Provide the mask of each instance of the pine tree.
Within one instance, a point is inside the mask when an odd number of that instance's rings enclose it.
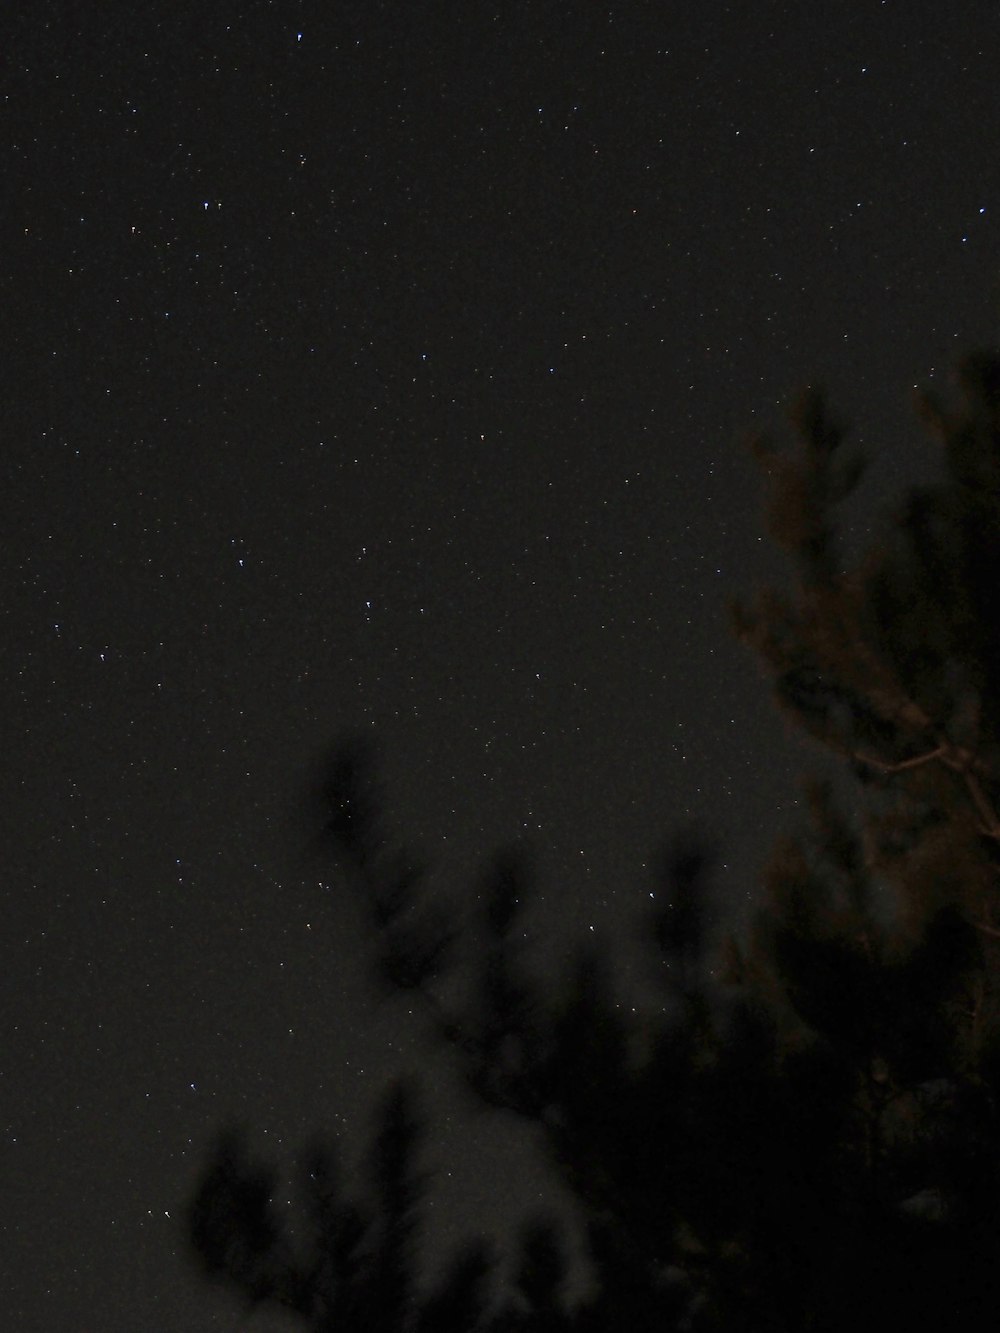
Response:
[[[757,440],[755,453],[772,478],[771,533],[791,555],[798,579],[795,597],[763,593],[752,608],[733,604],[736,632],[766,661],[785,715],[846,766],[867,806],[860,830],[837,809],[829,781],[806,782],[813,830],[778,844],[766,877],[767,901],[747,949],[731,943],[729,976],[760,996],[777,1017],[788,1052],[814,1051],[839,1067],[850,1091],[840,1137],[854,1236],[852,1282],[875,1253],[885,1318],[984,1328],[996,1296],[994,1275],[1000,1256],[998,1082],[1000,1059],[997,866],[1000,849],[1000,756],[996,744],[1000,704],[998,586],[1000,543],[1000,360],[976,354],[958,368],[963,405],[952,413],[926,395],[918,399],[919,414],[942,446],[944,480],[911,492],[885,539],[845,573],[834,536],[833,507],[854,490],[864,470],[860,458],[841,459],[842,434],[816,392],[804,394],[793,414],[797,451],[790,457]]]
[[[470,1244],[429,1299],[416,1293],[414,1242],[422,1180],[413,1168],[420,1132],[412,1090],[391,1093],[372,1163],[375,1203],[365,1209],[344,1199],[332,1154],[315,1151],[304,1174],[312,1227],[295,1243],[272,1212],[273,1169],[250,1161],[231,1134],[207,1168],[191,1216],[191,1234],[204,1267],[252,1305],[269,1299],[299,1313],[307,1330],[362,1327],[376,1333],[597,1333],[881,1330],[888,1326],[992,1329],[1000,1291],[1000,1043],[996,874],[1000,847],[1000,659],[1000,362],[979,355],[960,367],[964,404],[954,414],[924,396],[919,411],[943,445],[944,481],[912,492],[883,542],[847,571],[835,538],[834,510],[861,482],[863,459],[842,457],[843,436],[817,392],[806,393],[792,414],[796,449],[790,458],[761,440],[754,450],[773,481],[771,533],[788,552],[798,579],[794,595],[761,594],[751,608],[734,604],[735,629],[766,664],[785,714],[840,763],[866,809],[860,825],[840,808],[828,778],[806,781],[809,827],[779,842],[765,878],[765,901],[746,941],[728,940],[723,990],[711,983],[704,907],[712,866],[711,848],[684,834],[665,850],[646,938],[655,954],[669,1018],[638,1035],[621,1017],[607,960],[580,950],[554,1003],[543,1003],[520,966],[515,941],[533,878],[522,857],[498,855],[487,878],[480,969],[465,1008],[447,1012],[428,986],[452,958],[451,915],[425,900],[423,867],[391,846],[370,753],[355,744],[336,752],[324,787],[331,849],[369,908],[378,975],[419,1002],[481,1103],[517,1114],[533,1127],[554,1170],[577,1200],[597,1281],[594,1296],[571,1313],[562,1298],[567,1266],[556,1226],[543,1216],[524,1222],[510,1302],[491,1313],[484,1292],[495,1258],[483,1243]]]

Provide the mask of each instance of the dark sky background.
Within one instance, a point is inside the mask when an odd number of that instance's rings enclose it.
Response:
[[[3,846],[7,848],[0,975],[0,1305],[18,1333],[230,1330],[235,1312],[195,1276],[179,1219],[216,1127],[239,1117],[262,1150],[287,1161],[321,1128],[355,1154],[390,1072],[422,1069],[435,1126],[427,1162],[440,1170],[429,1218],[431,1264],[480,1222],[503,1238],[524,1210],[554,1197],[516,1124],[464,1115],[454,1071],[404,1005],[375,997],[357,907],[316,852],[305,788],[318,756],[345,727],[369,731],[381,751],[393,832],[427,853],[464,913],[475,909],[478,872],[496,847],[526,837],[539,867],[526,950],[551,975],[587,933],[614,951],[625,1004],[649,1003],[641,954],[628,942],[648,898],[655,847],[691,818],[718,839],[717,919],[745,911],[775,833],[793,828],[807,751],[785,733],[754,660],[729,634],[726,603],[783,568],[763,531],[760,477],[742,442],[753,429],[778,426],[790,391],[822,380],[875,461],[849,520],[855,541],[900,485],[933,467],[909,408],[914,384],[943,383],[957,354],[998,340],[1000,177],[999,7],[874,0],[835,4],[385,2],[34,4],[4,24],[1,315],[3,323]]]

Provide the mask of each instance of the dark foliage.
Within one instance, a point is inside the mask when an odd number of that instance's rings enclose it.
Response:
[[[944,446],[947,480],[910,497],[882,545],[844,573],[832,510],[860,484],[863,459],[841,460],[843,435],[815,390],[792,413],[798,451],[788,458],[763,441],[754,450],[774,482],[771,532],[790,553],[799,579],[796,596],[761,593],[752,609],[733,607],[736,630],[769,667],[780,706],[854,777],[867,809],[859,826],[839,809],[829,781],[808,781],[809,826],[778,844],[764,883],[766,901],[745,941],[726,941],[722,984],[711,982],[705,907],[712,856],[706,840],[683,833],[664,851],[647,935],[657,955],[669,1020],[636,1036],[615,1003],[609,964],[591,950],[579,953],[553,1005],[542,1002],[518,966],[516,924],[533,884],[526,864],[510,852],[497,858],[486,882],[480,971],[465,1012],[446,1013],[426,983],[449,964],[450,917],[422,899],[422,867],[390,849],[370,756],[351,746],[334,756],[325,786],[329,835],[370,910],[377,967],[386,984],[422,999],[437,1033],[458,1052],[468,1085],[483,1105],[512,1111],[536,1128],[553,1168],[577,1201],[597,1284],[593,1296],[573,1311],[564,1302],[568,1264],[557,1226],[542,1216],[524,1222],[506,1305],[487,1306],[494,1257],[481,1241],[462,1251],[430,1297],[419,1296],[413,1271],[422,1179],[414,1168],[420,1129],[413,1092],[401,1084],[389,1096],[370,1166],[373,1202],[368,1209],[345,1200],[331,1152],[316,1148],[305,1161],[306,1233],[293,1239],[272,1209],[273,1170],[249,1160],[236,1134],[222,1137],[190,1210],[190,1235],[205,1270],[252,1306],[269,1300],[299,1314],[304,1328],[400,1333],[620,1333],[794,1333],[915,1327],[993,1329],[1000,1285],[1000,911],[996,882],[1000,827],[1000,360],[978,356],[960,368],[965,405],[954,414],[925,398],[919,409]]]

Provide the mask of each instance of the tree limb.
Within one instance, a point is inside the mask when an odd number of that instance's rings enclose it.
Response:
[[[925,754],[895,763],[891,763],[872,756],[865,755],[856,751],[852,752],[853,758],[861,762],[888,772],[896,772],[916,767],[936,758],[945,756],[947,748],[943,743],[936,749]]]

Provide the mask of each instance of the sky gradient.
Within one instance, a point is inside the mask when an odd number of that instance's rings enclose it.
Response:
[[[4,114],[2,542],[6,888],[0,990],[0,1294],[18,1333],[230,1330],[234,1313],[196,1278],[178,1219],[216,1128],[236,1116],[263,1150],[288,1161],[321,1128],[356,1152],[389,1072],[424,1068],[441,1181],[432,1209],[433,1256],[483,1218],[500,1230],[549,1192],[516,1128],[493,1116],[468,1121],[452,1072],[406,1006],[378,1000],[367,979],[360,914],[318,849],[309,785],[329,744],[347,728],[370,733],[383,757],[388,821],[400,843],[426,850],[438,882],[472,913],[481,870],[496,847],[526,839],[539,869],[526,950],[551,975],[588,932],[614,950],[626,1005],[648,1000],[642,957],[628,941],[649,894],[656,846],[691,819],[718,840],[717,916],[746,911],[773,836],[793,828],[809,752],[783,731],[764,678],[728,630],[727,599],[780,576],[746,436],[779,426],[790,392],[821,381],[873,464],[845,522],[856,545],[900,487],[935,468],[909,405],[915,385],[943,387],[960,353],[999,341],[1000,13],[992,3],[696,4],[239,3],[72,6],[41,0],[5,25]]]

